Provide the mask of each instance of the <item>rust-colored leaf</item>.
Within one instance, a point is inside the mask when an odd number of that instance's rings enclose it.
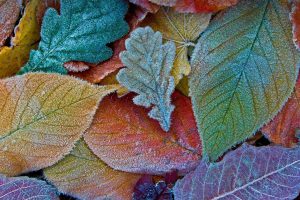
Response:
[[[84,136],[87,143],[94,153],[109,165],[115,169],[131,172],[138,172],[152,174],[163,174],[172,170],[179,170],[180,173],[188,172],[196,167],[201,156],[202,149],[200,140],[193,114],[190,99],[182,95],[178,91],[173,94],[172,102],[176,107],[172,115],[172,125],[170,131],[167,133],[162,130],[158,122],[148,117],[148,109],[133,104],[132,99],[135,95],[131,93],[119,99],[115,95],[105,98],[102,102],[95,116],[93,123]]]

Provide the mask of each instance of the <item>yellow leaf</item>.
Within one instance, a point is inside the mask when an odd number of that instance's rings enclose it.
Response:
[[[180,81],[176,87],[176,89],[180,91],[180,92],[186,96],[189,96],[189,90],[188,77],[186,76],[184,76]]]
[[[36,170],[49,166],[55,163],[65,155],[69,153],[77,140],[81,137],[84,131],[89,127],[91,123],[99,102],[103,96],[115,90],[117,86],[96,86],[69,76],[64,76],[55,74],[30,73],[23,76],[16,76],[12,78],[0,80],[0,174],[15,175],[25,172]]]
[[[164,39],[168,41],[173,41],[176,45],[176,57],[174,62],[174,66],[172,72],[171,72],[175,79],[175,83],[178,84],[183,75],[187,75],[190,73],[191,69],[188,57],[188,47],[196,45],[194,43],[197,39],[199,37],[200,33],[204,31],[208,25],[212,14],[206,13],[199,14],[185,13],[178,13],[169,8],[163,7],[156,13],[151,14],[147,17],[142,25],[152,27],[156,31],[160,31],[162,34]]]
[[[56,164],[44,170],[45,177],[56,186],[60,192],[65,193],[80,199],[113,199],[128,200],[132,199],[133,188],[141,175],[133,174],[114,170],[108,166],[91,152],[83,140],[80,140],[72,152],[62,160]]]
[[[38,24],[36,15],[38,8],[42,1],[39,0],[31,0],[27,5],[25,10],[24,15],[21,19],[19,24],[15,32],[15,36],[12,41],[12,47],[4,47],[0,49],[0,78],[11,76],[17,72],[27,61],[29,57],[30,50],[36,47],[38,42],[40,38],[40,27]]]

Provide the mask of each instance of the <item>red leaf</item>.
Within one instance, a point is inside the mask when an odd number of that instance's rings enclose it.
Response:
[[[243,146],[225,155],[223,160],[218,163],[206,163],[203,159],[195,171],[191,172],[182,179],[178,181],[173,189],[175,197],[175,199],[199,199],[203,200],[218,199],[256,199],[260,200],[287,199],[293,199],[298,196],[300,188],[300,148],[289,149],[278,146],[255,147],[247,145]]]
[[[287,102],[283,108],[275,118],[269,123],[262,128],[262,132],[269,137],[270,140],[275,143],[283,145],[287,147],[291,147],[295,146],[298,142],[298,140],[296,137],[296,130],[300,128],[300,77],[299,77],[296,84],[295,89],[290,98]]]
[[[291,21],[293,25],[293,39],[295,44],[298,50],[299,48],[300,50],[300,1],[294,0],[293,2],[291,15],[290,16]]]
[[[53,200],[58,200],[57,192],[56,192],[55,188],[43,181],[32,178],[25,177],[7,178],[3,176],[0,176],[0,199],[7,200],[25,200],[29,199],[42,200],[46,199]]]
[[[132,93],[119,99],[115,95],[107,97],[102,101],[96,114],[93,123],[84,136],[87,143],[94,153],[113,168],[129,172],[135,172],[151,174],[163,174],[177,169],[181,173],[185,173],[195,168],[201,156],[202,148],[193,113],[190,99],[182,95],[178,91],[173,94],[173,103],[176,107],[172,115],[172,125],[170,130],[167,134],[162,130],[158,122],[148,117],[148,109],[133,104],[132,99],[134,96]]]

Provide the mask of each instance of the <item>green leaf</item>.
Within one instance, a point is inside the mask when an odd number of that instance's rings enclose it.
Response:
[[[208,156],[211,160],[215,160],[233,146],[251,136],[259,128],[273,117],[279,111],[290,95],[294,86],[299,67],[295,67],[299,57],[292,40],[292,27],[289,21],[288,5],[282,3],[278,0],[242,0],[238,5],[217,15],[208,29],[199,40],[192,57],[192,72],[189,82],[194,111],[203,142],[205,156]]]
[[[106,60],[112,56],[112,51],[106,44],[114,41],[125,35],[128,31],[128,26],[123,18],[127,11],[127,3],[122,0],[95,0],[91,1],[85,0],[61,0],[61,12],[59,16],[55,9],[51,8],[47,10],[43,20],[41,35],[41,41],[38,50],[31,50],[29,62],[20,70],[19,75],[31,71],[56,72],[66,74],[67,70],[63,66],[64,63],[72,60],[83,61],[91,63],[97,63]]]
[[[147,107],[151,107],[153,109],[149,112],[149,116],[154,119],[158,120],[161,126],[165,131],[169,130],[171,123],[171,114],[175,107],[171,103],[171,95],[175,89],[174,78],[170,74],[175,57],[175,44],[172,42],[168,42],[162,45],[162,36],[160,32],[155,32],[149,27],[145,28],[139,28],[132,32],[130,38],[126,40],[126,51],[121,52],[120,57],[123,63],[127,68],[121,69],[117,76],[118,81],[124,86],[138,94],[133,100],[135,104]]]

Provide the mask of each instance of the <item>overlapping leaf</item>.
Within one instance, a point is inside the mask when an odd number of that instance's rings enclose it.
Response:
[[[159,10],[159,6],[150,2],[148,1],[150,0],[129,0],[130,2],[140,6],[150,12],[154,13],[158,11]]]
[[[124,172],[116,171],[109,167],[90,151],[84,141],[80,140],[71,153],[55,165],[45,169],[44,173],[47,179],[57,187],[60,192],[82,199],[111,199],[130,200],[132,196],[134,186],[140,177],[141,175],[131,174]]]
[[[297,65],[299,55],[294,46],[292,39],[292,27],[289,20],[288,5],[278,0],[242,0],[238,5],[221,13],[212,21],[210,26],[200,39],[192,56],[192,74],[189,81],[190,93],[192,97],[193,106],[204,147],[204,155],[209,156],[211,160],[215,160],[234,145],[248,138],[265,123],[269,121],[281,108],[292,92],[299,69]]]
[[[290,149],[275,146],[261,147],[259,148],[247,145],[243,146],[234,151],[227,154],[221,162],[217,163],[207,163],[203,160],[195,171],[187,175],[176,183],[174,190],[175,200],[190,199],[207,200],[228,199],[232,200],[249,199],[267,200],[280,199],[295,199],[299,193],[300,187],[300,148]]]
[[[42,200],[48,199],[51,200],[59,200],[57,193],[55,188],[43,181],[32,178],[24,177],[8,178],[1,175],[0,176],[0,199],[3,200],[29,200],[27,199]]]
[[[40,27],[38,24],[36,16],[38,7],[40,6],[42,1],[38,0],[31,0],[26,6],[24,14],[19,23],[15,31],[15,36],[12,40],[12,47],[4,47],[0,49],[0,78],[11,76],[18,72],[21,67],[26,63],[29,57],[29,53],[31,49],[35,48],[40,38]]]
[[[291,16],[291,21],[293,25],[293,39],[295,44],[298,49],[300,49],[300,1],[296,0],[293,0]]]
[[[97,63],[106,60],[112,56],[112,50],[105,45],[120,38],[128,32],[128,26],[123,18],[127,11],[127,5],[125,1],[121,0],[112,0],[108,1],[102,0],[97,0],[93,1],[83,0],[74,1],[62,0],[61,3],[60,16],[55,9],[48,9],[44,17],[41,34],[42,39],[37,50],[30,53],[30,58],[28,62],[21,70],[18,74],[21,74],[32,71],[57,72],[62,73],[67,73],[67,70],[63,66],[64,63],[72,60],[83,61],[93,63]]]
[[[36,74],[34,73],[2,80],[0,82],[0,164],[0,173],[10,175],[16,175],[25,172],[40,169],[52,165],[65,155],[70,152],[75,143],[89,126],[91,122],[99,102],[103,96],[115,90],[114,86],[97,87],[71,77],[57,75],[55,74]]]
[[[173,42],[162,44],[162,36],[160,32],[155,32],[149,27],[144,28],[139,28],[132,32],[129,39],[126,40],[126,51],[124,51],[119,55],[126,68],[120,70],[117,76],[118,81],[129,90],[137,93],[138,94],[133,100],[135,104],[152,108],[148,115],[152,118],[158,120],[162,128],[166,131],[170,130],[171,122],[170,120],[172,111],[174,110],[174,106],[171,104],[170,99],[175,87],[174,79],[170,74],[175,56],[175,46]]]
[[[171,73],[175,80],[175,84],[177,84],[183,75],[188,75],[191,69],[187,53],[188,53],[188,47],[196,45],[194,43],[201,33],[205,30],[208,25],[210,20],[211,14],[181,14],[174,11],[169,8],[162,7],[157,13],[149,15],[143,23],[143,26],[148,25],[156,31],[161,32],[163,37],[165,41],[173,41],[176,46],[176,56],[174,62],[174,66]]]
[[[85,140],[94,153],[110,166],[123,171],[157,174],[163,174],[172,170],[179,170],[180,173],[185,173],[195,168],[201,156],[201,144],[193,114],[190,100],[177,92],[175,92],[172,99],[176,107],[172,115],[172,126],[169,132],[165,133],[160,127],[157,121],[150,119],[147,115],[147,109],[137,106],[132,103],[133,94],[127,95],[121,98],[117,98],[116,95],[107,97],[102,101],[91,126],[84,136]]]
[[[10,36],[13,31],[15,24],[19,16],[20,12],[20,8],[16,0],[0,0],[0,48],[5,43],[6,39]]]
[[[300,78],[298,78],[297,85],[296,83],[295,89],[291,96],[282,109],[278,115],[269,123],[262,128],[262,132],[268,136],[272,142],[283,145],[289,147],[295,146],[299,141],[296,135],[297,130],[300,129]]]

